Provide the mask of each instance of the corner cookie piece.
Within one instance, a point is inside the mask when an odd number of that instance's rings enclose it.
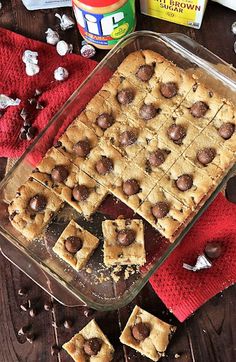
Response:
[[[31,178],[27,182],[21,186],[16,194],[15,198],[12,200],[8,208],[9,214],[9,218],[13,226],[24,236],[28,239],[31,240],[38,236],[54,215],[61,207],[63,203],[53,192],[46,188],[36,181]]]
[[[86,264],[94,251],[97,247],[99,243],[99,239],[86,230],[84,229],[73,220],[72,219],[68,225],[60,236],[53,248],[53,251],[62,259],[73,267],[74,269],[79,270],[83,268]]]
[[[104,262],[106,266],[119,265],[143,265],[146,261],[145,249],[144,242],[144,235],[143,224],[142,220],[128,220],[119,219],[115,220],[107,220],[102,223],[102,227],[104,238]]]
[[[140,215],[146,220],[165,237],[171,242],[175,240],[177,235],[182,229],[192,213],[192,210],[186,206],[174,197],[167,192],[165,192],[158,184],[149,194],[141,205],[136,212]]]
[[[63,349],[72,357],[74,361],[79,362],[91,361],[102,362],[108,362],[112,361],[113,356],[114,352],[114,348],[109,341],[97,324],[93,318],[80,332],[73,336],[71,340],[63,345]]]
[[[147,357],[156,362],[164,355],[170,340],[174,332],[176,331],[176,327],[173,326],[166,323],[149,313],[137,306],[136,305],[120,337],[120,341],[124,344],[134,349],[139,352],[143,355]]]

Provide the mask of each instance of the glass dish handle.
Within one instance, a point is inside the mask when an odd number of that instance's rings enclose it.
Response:
[[[52,297],[60,303],[68,307],[82,306],[86,306],[86,304],[67,290],[61,285],[53,278],[41,269],[39,265],[28,257],[22,253],[12,244],[6,241],[1,234],[0,241],[0,249],[3,256],[35,282],[37,284]]]

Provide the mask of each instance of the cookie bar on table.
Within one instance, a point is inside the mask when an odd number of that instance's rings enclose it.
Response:
[[[120,341],[124,344],[132,348],[154,361],[158,361],[161,357],[165,355],[165,352],[172,336],[176,330],[176,327],[168,324],[144,310],[137,306],[136,305],[120,337]]]
[[[162,178],[176,160],[178,159],[179,155],[177,152],[169,148],[156,134],[153,139],[149,142],[145,148],[141,149],[133,159],[133,163],[137,165],[145,173],[152,178],[155,183]]]
[[[206,87],[202,84],[199,84],[191,90],[187,95],[179,107],[174,111],[174,115],[178,116],[182,116],[188,119],[193,125],[201,130],[205,128],[212,120],[220,110],[224,103],[223,99],[218,95]]]
[[[79,362],[85,362],[89,361],[100,362],[109,362],[113,360],[114,349],[108,339],[104,334],[97,324],[93,318],[80,332],[73,336],[71,340],[63,345],[63,349],[71,356],[74,361]]]
[[[21,186],[17,192],[15,198],[11,202],[8,208],[9,214],[9,218],[13,226],[24,236],[28,239],[31,240],[40,235],[44,227],[48,224],[50,220],[58,210],[62,207],[63,203],[60,198],[56,196],[53,192],[43,186],[32,178],[30,178]]]
[[[121,176],[114,181],[112,186],[110,189],[111,192],[128,206],[135,211],[136,211],[152,189],[153,189],[157,180],[153,179],[144,172],[137,165],[133,163],[131,164],[123,161],[125,167],[123,171]]]
[[[211,177],[205,172],[198,168],[186,159],[181,156],[172,166],[163,178],[159,182],[159,184],[163,190],[169,193],[182,203],[193,210],[195,210],[199,203],[207,197],[209,193],[213,191],[215,184]]]
[[[107,220],[102,222],[102,227],[104,238],[104,262],[106,266],[119,265],[143,265],[146,261],[145,249],[144,242],[144,233],[143,224],[142,220],[130,220],[119,219],[115,220]]]
[[[90,152],[98,143],[98,138],[94,131],[92,130],[83,123],[79,121],[79,117],[67,128],[63,135],[59,138],[57,143],[56,148],[67,157],[69,157],[70,161],[74,163],[75,165],[79,167],[81,163],[85,160],[87,156]]]
[[[96,180],[100,184],[109,189],[121,176],[125,166],[124,161],[121,154],[113,147],[103,140],[101,140],[99,144],[96,148],[91,151],[87,159],[81,166],[82,170]]]
[[[99,243],[99,239],[86,230],[84,229],[73,220],[71,220],[67,227],[64,230],[55,244],[53,250],[60,258],[66,262],[76,270],[82,269],[86,264],[97,247]]]
[[[205,131],[207,135],[216,141],[220,145],[221,145],[235,153],[236,151],[236,109],[231,103],[227,103],[223,105],[223,106],[214,118],[210,124],[206,127]]]
[[[88,218],[96,210],[107,194],[107,190],[93,179],[87,175],[70,161],[71,160],[55,148],[51,148],[47,153],[32,175],[35,179],[43,183],[47,187],[51,188],[55,193],[80,213],[83,213],[84,216]]]
[[[129,159],[133,159],[137,153],[147,146],[154,136],[154,134],[148,130],[133,126],[128,124],[128,121],[127,124],[117,123],[112,126],[106,131],[104,135],[104,139],[116,149],[124,156]]]
[[[204,130],[185,151],[182,155],[191,162],[194,166],[199,168],[203,171],[207,173],[211,178],[217,182],[222,176],[229,167],[232,166],[235,161],[235,157],[232,151],[228,149],[223,147],[223,145],[218,143],[215,139],[208,137],[207,133]]]
[[[181,231],[183,225],[192,214],[192,210],[170,194],[162,189],[158,184],[148,195],[136,212],[140,215],[146,220],[164,236],[171,241],[177,236],[177,233]]]

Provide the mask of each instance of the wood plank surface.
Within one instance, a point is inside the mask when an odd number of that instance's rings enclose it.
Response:
[[[184,323],[180,324],[159,299],[153,291],[150,285],[146,286],[130,305],[118,311],[102,313],[89,310],[85,307],[67,308],[54,301],[52,310],[46,312],[43,308],[43,304],[52,300],[49,296],[0,254],[0,362],[46,362],[57,361],[68,362],[72,360],[62,351],[59,355],[51,356],[51,346],[56,343],[61,345],[90,320],[95,317],[98,323],[109,337],[116,349],[114,362],[148,362],[149,360],[128,348],[123,348],[119,342],[120,328],[118,321],[120,318],[121,328],[124,326],[134,305],[137,304],[164,320],[177,325],[178,329],[166,354],[162,361],[197,362],[231,362],[236,361],[236,335],[235,331],[236,317],[235,307],[236,295],[236,286],[232,286],[209,301]],[[236,65],[236,57],[232,47],[236,38],[231,32],[231,24],[236,20],[235,12],[211,2],[207,8],[201,30],[195,30],[142,15],[138,12],[137,30],[143,29],[166,33],[179,32],[186,34],[200,43],[230,63]],[[3,6],[0,12],[0,25],[34,39],[45,41],[45,31],[49,27],[58,29],[58,19],[53,15],[57,12],[71,14],[71,9],[57,9],[32,12],[27,11],[20,0],[1,0]],[[75,28],[63,34],[63,38],[74,45],[74,52],[78,53],[81,45],[81,37]],[[37,308],[37,314],[33,319],[28,313],[21,310],[20,305],[29,299],[35,301]],[[25,337],[18,335],[18,330],[24,325],[32,325],[32,332],[36,338],[32,344],[27,341]],[[6,159],[0,158],[0,177],[4,176],[6,164]],[[65,320],[70,320],[74,323],[71,329],[64,328],[63,324]],[[96,60],[101,60],[107,52],[99,50],[96,55]],[[21,287],[26,287],[27,295],[19,296],[18,291]]]

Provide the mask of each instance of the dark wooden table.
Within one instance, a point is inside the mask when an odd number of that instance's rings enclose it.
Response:
[[[236,300],[236,285],[219,294],[203,306],[192,316],[182,324],[175,319],[147,284],[132,304],[121,310],[108,313],[94,312],[88,316],[84,307],[72,308],[66,308],[55,302],[52,310],[48,312],[42,310],[35,318],[31,318],[26,312],[21,311],[20,305],[27,297],[17,295],[17,290],[23,286],[28,289],[28,297],[37,299],[40,306],[51,298],[0,254],[0,362],[35,362],[68,361],[72,360],[62,351],[59,355],[51,356],[51,346],[55,344],[60,345],[66,341],[92,318],[95,317],[109,337],[116,349],[114,361],[119,362],[127,361],[134,362],[150,361],[131,350],[124,350],[118,340],[120,332],[118,324],[118,316],[125,322],[134,304],[136,303],[166,321],[177,325],[178,329],[163,361],[196,362],[231,362],[236,361],[236,334],[235,330],[236,320],[235,304]],[[231,25],[236,19],[236,13],[226,8],[210,3],[207,8],[201,30],[194,30],[141,15],[138,10],[138,18],[137,29],[146,29],[161,32],[179,32],[184,33],[196,40],[227,61],[235,65],[236,56],[233,50],[233,44],[236,38],[231,32]],[[0,11],[0,26],[7,28],[34,39],[45,41],[45,30],[49,27],[55,28],[59,21],[54,16],[56,9],[33,12],[27,12],[20,0],[2,0],[3,7]],[[23,336],[19,336],[17,332],[23,326],[31,323],[36,338],[33,344],[27,342]],[[77,30],[73,29],[63,35],[74,45],[74,51],[78,54],[81,43],[81,38]],[[2,157],[0,161],[0,176],[4,177],[7,160]],[[74,321],[73,329],[65,329],[62,325],[63,321],[68,318]],[[102,59],[105,53],[104,51],[97,51],[96,60]],[[70,14],[72,9],[65,9],[64,12]],[[61,13],[63,9],[57,9]]]

